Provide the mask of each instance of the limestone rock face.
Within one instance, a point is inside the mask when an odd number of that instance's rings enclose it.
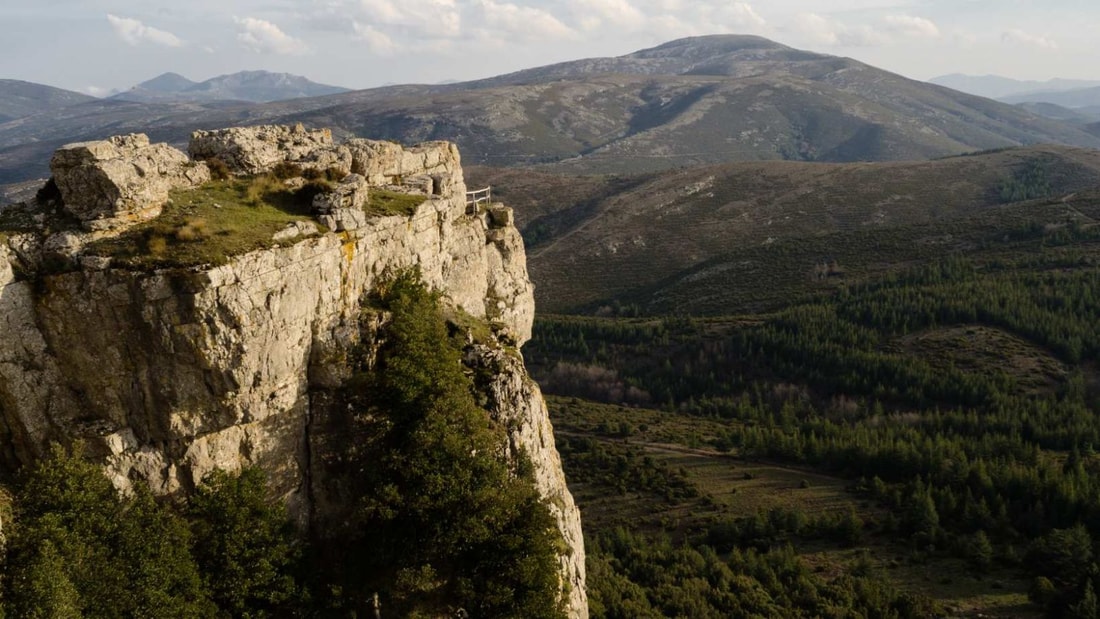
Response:
[[[204,164],[193,164],[184,153],[165,144],[151,144],[145,134],[132,134],[107,140],[70,144],[57,150],[51,161],[51,172],[61,194],[66,210],[79,219],[89,229],[100,230],[132,224],[156,217],[167,200],[170,189],[197,185],[210,180],[209,171]]]
[[[318,194],[314,199],[312,206],[322,224],[334,231],[348,231],[357,229],[366,225],[367,218],[363,210],[368,198],[368,184],[365,178],[357,174],[351,174],[346,177],[331,191]]]
[[[546,405],[538,385],[528,377],[521,358],[509,354],[501,350],[482,346],[476,350],[477,366],[490,369],[492,378],[485,388],[489,396],[489,407],[492,414],[510,430],[511,450],[539,454],[542,461],[536,468],[536,486],[543,497],[548,497],[552,512],[562,525],[563,536],[572,553],[561,557],[562,571],[569,585],[571,608],[587,607],[585,588],[585,559],[580,517],[572,496],[567,490],[559,456],[554,445],[553,430]]]
[[[375,183],[401,187],[406,179],[431,179],[432,191],[411,216],[365,217],[340,231],[311,237],[298,228],[278,233],[280,246],[236,256],[217,267],[140,272],[113,267],[104,259],[72,259],[73,269],[61,274],[28,273],[45,250],[80,252],[70,238],[0,237],[0,468],[11,470],[44,454],[50,442],[82,438],[119,489],[143,482],[161,494],[191,490],[209,471],[259,465],[303,525],[323,517],[326,506],[319,462],[348,439],[324,426],[333,389],[348,377],[348,357],[362,345],[361,303],[388,272],[416,266],[426,284],[442,293],[447,303],[489,323],[500,340],[520,346],[530,337],[535,304],[521,236],[504,210],[468,214],[457,148],[444,142],[403,149],[392,143],[354,140],[348,145],[328,146],[326,133],[284,128],[208,132],[218,148],[191,152],[233,152],[242,169],[258,170],[278,162],[350,157],[359,168],[322,207],[333,212],[352,211]],[[566,486],[543,399],[518,354],[484,346],[471,361],[493,378],[483,386],[492,415],[509,427],[511,450],[523,449],[533,461],[538,489],[549,501],[570,551],[562,557],[562,578],[569,584],[571,617],[588,617],[584,585],[584,550],[578,511]],[[78,147],[56,158],[63,169],[75,169],[74,161],[103,161],[104,146]]]
[[[317,150],[328,151],[333,147],[332,133],[329,129],[307,130],[300,125],[292,127],[270,125],[266,126],[238,127],[208,131],[196,131],[192,135],[188,150],[192,158],[199,160],[219,158],[236,174],[253,175],[270,171],[277,163],[307,158]]]

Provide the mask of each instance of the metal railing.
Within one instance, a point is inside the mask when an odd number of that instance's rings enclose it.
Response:
[[[486,188],[466,192],[466,203],[467,207],[476,207],[483,203],[491,203],[491,186],[484,187]]]

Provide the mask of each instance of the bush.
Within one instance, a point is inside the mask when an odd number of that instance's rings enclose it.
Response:
[[[214,180],[226,180],[230,178],[232,174],[227,164],[221,159],[214,157],[206,159],[205,162],[211,174],[211,178]]]
[[[190,502],[188,509],[195,541],[195,556],[210,595],[220,608],[236,616],[263,611],[273,611],[295,599],[298,587],[289,572],[299,557],[293,529],[281,504],[272,504],[267,500],[264,471],[250,467],[235,476],[219,470],[208,475]]]
[[[210,233],[206,220],[201,218],[191,218],[186,221],[184,225],[177,230],[174,237],[179,241],[184,242],[192,242],[202,240],[208,237]]]
[[[272,170],[271,174],[277,179],[284,180],[303,176],[304,169],[299,165],[288,161],[281,161]]]
[[[311,205],[315,196],[332,191],[333,187],[327,182],[323,180],[310,180],[295,192],[295,199],[304,205]]]
[[[250,181],[245,191],[244,202],[253,206],[258,206],[267,201],[267,197],[271,195],[286,191],[287,189],[285,184],[272,175],[262,175],[254,178]]]

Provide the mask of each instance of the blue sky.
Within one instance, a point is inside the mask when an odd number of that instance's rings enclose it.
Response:
[[[38,82],[94,94],[125,88],[170,70],[198,80],[251,68],[300,74],[320,82],[360,89],[384,84],[473,79],[569,59],[622,54],[684,36],[723,33],[758,34],[798,48],[846,56],[920,80],[947,73],[996,74],[1023,79],[1075,78],[1100,80],[1100,3],[1090,0],[762,0],[744,2],[709,0],[176,0],[4,0],[0,5],[0,77]]]

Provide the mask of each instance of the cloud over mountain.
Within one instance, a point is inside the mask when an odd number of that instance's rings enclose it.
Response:
[[[107,19],[117,36],[128,44],[134,46],[144,43],[150,43],[167,47],[180,47],[184,44],[180,38],[170,32],[146,25],[137,19],[122,17],[107,13]]]
[[[297,55],[306,53],[309,49],[305,42],[287,34],[277,25],[268,21],[252,17],[234,19],[239,27],[237,39],[247,48],[258,53],[286,55]]]
[[[1050,50],[1058,49],[1058,45],[1056,41],[1046,36],[1037,35],[1018,29],[1011,29],[1004,32],[1001,37],[1003,43],[1011,45],[1023,45],[1036,48]]]

